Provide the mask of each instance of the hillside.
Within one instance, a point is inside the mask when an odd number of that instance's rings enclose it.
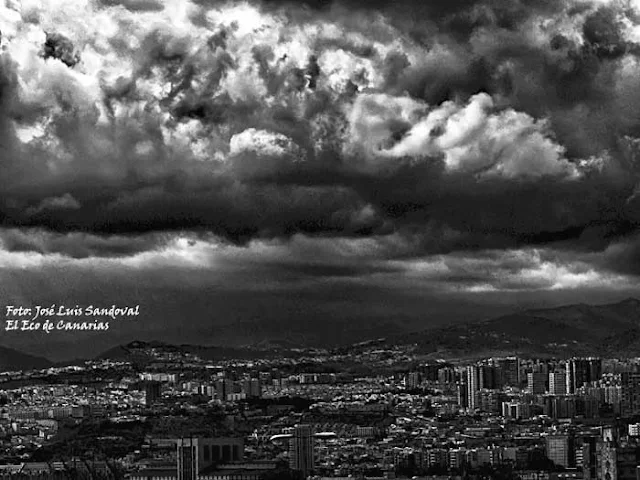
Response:
[[[213,361],[232,358],[241,359],[265,358],[278,353],[282,349],[257,349],[191,345],[187,344],[175,345],[157,341],[149,342],[136,340],[125,345],[119,345],[100,354],[95,358],[104,359],[126,361],[142,366],[150,363],[167,361],[176,362],[187,362],[195,356],[203,360],[209,360]]]
[[[422,353],[446,357],[512,353],[562,356],[571,355],[594,355],[633,356],[640,355],[640,300],[631,298],[614,304],[600,305],[577,304],[546,309],[527,310],[486,320],[387,336],[386,339],[370,340],[344,348],[353,348],[371,343],[391,345],[417,344]],[[174,361],[187,361],[194,356],[207,360],[218,360],[226,358],[265,358],[280,354],[295,355],[291,348],[304,346],[304,342],[264,342],[251,347],[200,346],[191,344],[172,345],[167,343],[134,341],[108,350],[97,357],[128,361],[139,364],[163,361],[171,357]],[[339,342],[334,342],[333,347],[339,346]]]
[[[38,369],[47,368],[51,366],[52,362],[45,358],[25,353],[8,347],[0,346],[0,371],[12,371]]]
[[[395,337],[388,340],[393,343],[416,343],[424,353],[436,353],[442,356],[451,355],[469,355],[494,352],[529,353],[563,355],[602,355],[631,356],[640,355],[640,299],[630,298],[614,304],[594,305],[579,304],[554,308],[529,310],[499,317],[484,321],[421,331]]]

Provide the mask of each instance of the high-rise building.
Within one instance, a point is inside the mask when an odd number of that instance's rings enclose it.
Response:
[[[640,373],[625,372],[621,374],[621,406],[622,414],[628,416],[640,413]]]
[[[251,379],[244,379],[242,387],[243,391],[246,395],[247,398],[259,398],[262,394],[260,381],[256,377]]]
[[[418,370],[422,375],[425,381],[429,381],[433,382],[438,381],[438,370],[442,367],[442,363],[437,363],[433,364],[425,364],[420,366]]]
[[[602,374],[602,360],[599,358],[573,358],[568,360],[566,366],[566,390],[568,394],[575,393],[575,390],[588,383],[599,380]]]
[[[549,373],[549,363],[546,361],[536,360],[531,366],[531,371],[535,372],[539,372],[547,374]]]
[[[415,389],[419,387],[421,383],[421,374],[418,372],[409,372],[405,377],[405,384],[406,388],[411,389]]]
[[[585,359],[574,358],[566,361],[566,393],[574,393],[576,388],[586,383],[586,379],[588,374],[588,364]]]
[[[459,382],[456,387],[457,387],[457,401],[460,408],[468,408],[468,395],[467,384],[464,382]]]
[[[520,372],[520,363],[518,357],[509,357],[502,359],[500,359],[499,364],[502,379],[501,383],[504,385],[513,386],[519,386],[521,381]]]
[[[499,372],[497,368],[493,366],[489,365],[482,365],[478,367],[479,385],[480,389],[495,389],[501,387],[500,383]]]
[[[234,394],[234,382],[229,379],[218,379],[215,383],[215,390],[217,399],[223,401],[227,401],[229,395]]]
[[[313,470],[315,457],[314,452],[314,436],[312,427],[309,425],[296,425],[293,431],[292,437],[290,441],[290,468],[301,473],[305,479]]]
[[[489,412],[499,414],[501,413],[501,407],[503,398],[503,394],[499,390],[485,389],[481,389],[478,393],[478,409],[484,412]]]
[[[574,437],[568,434],[566,435],[550,435],[546,437],[546,456],[555,464],[567,468],[575,466],[575,456]]]
[[[549,372],[549,393],[553,395],[564,395],[567,393],[566,389],[565,376],[566,378],[565,372],[559,371],[554,372]]]
[[[502,402],[502,416],[506,419],[511,419],[515,420],[529,418],[530,416],[530,406],[524,402],[514,401],[510,401],[508,402]]]
[[[598,437],[594,435],[587,435],[579,437],[576,446],[576,467],[583,472],[583,480],[595,480],[598,478],[597,473],[597,443]]]
[[[636,447],[632,445],[621,445],[617,442],[601,441],[597,444],[597,479],[618,480],[637,479],[638,452]]]
[[[178,480],[191,480],[197,478],[198,474],[205,469],[210,467],[215,464],[220,464],[236,462],[241,462],[244,458],[244,439],[241,437],[191,437],[172,440],[177,446],[177,458]]]
[[[213,463],[224,463],[241,461],[244,457],[244,442],[242,438],[228,437],[218,437],[216,438],[200,438],[198,446],[199,464],[200,469],[206,468]]]
[[[547,388],[547,382],[548,378],[546,373],[540,372],[531,372],[527,374],[527,387],[529,392],[533,394],[542,394],[546,392]]]
[[[161,383],[157,381],[152,380],[150,381],[146,381],[144,386],[145,394],[145,404],[148,408],[160,399],[161,395]]]
[[[438,369],[438,374],[437,372],[438,379],[438,383],[443,384],[448,384],[456,382],[456,371],[451,367],[443,367]]]
[[[469,410],[476,410],[479,406],[479,400],[480,380],[479,371],[478,366],[472,365],[467,367],[466,371],[467,381],[466,383],[467,387],[467,396],[468,398],[467,403]]]
[[[588,381],[590,382],[599,381],[602,377],[602,358],[589,358],[589,374]]]
[[[603,388],[604,394],[604,403],[610,405],[615,413],[621,413],[622,409],[623,387],[620,385],[611,385]]]
[[[196,480],[198,477],[198,440],[194,438],[179,438],[177,444],[177,480]]]
[[[566,396],[549,396],[544,398],[543,413],[555,419],[572,418],[576,416],[577,412],[577,399],[572,396]]]

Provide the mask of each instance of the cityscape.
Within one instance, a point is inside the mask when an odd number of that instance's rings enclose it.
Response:
[[[640,0],[0,0],[0,480],[640,480]]]
[[[261,356],[255,351],[243,358],[207,360],[170,344],[137,341],[121,347],[119,358],[101,358],[73,365],[3,373],[0,377],[1,398],[0,437],[1,459],[0,478],[192,479],[245,480],[350,478],[363,479],[636,479],[640,473],[640,358],[619,359],[591,357],[549,358],[513,356],[461,360],[427,359],[412,345],[389,347],[378,341],[333,349],[298,349]]]

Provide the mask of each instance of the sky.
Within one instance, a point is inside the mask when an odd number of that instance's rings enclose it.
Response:
[[[113,322],[108,333],[2,332],[0,343],[58,359],[93,354],[99,349],[136,338],[208,344],[242,345],[277,339],[297,343],[335,343],[475,319],[535,306],[611,302],[637,295],[640,277],[640,8],[639,0],[451,0],[446,2],[334,0],[230,2],[207,0],[0,0],[0,302],[6,305],[141,305],[138,319]]]

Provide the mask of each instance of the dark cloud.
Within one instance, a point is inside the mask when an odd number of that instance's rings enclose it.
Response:
[[[365,238],[396,233],[415,240],[411,255],[547,246],[564,250],[599,251],[636,230],[640,221],[634,193],[640,173],[634,156],[640,128],[636,47],[626,29],[638,19],[615,5],[566,5],[550,1],[523,2],[460,0],[443,3],[389,2],[307,2],[308,8],[268,1],[250,12],[232,13],[236,5],[198,1],[186,20],[166,19],[164,7],[153,2],[103,2],[98,12],[111,18],[124,35],[105,36],[88,29],[83,38],[47,33],[44,56],[57,58],[73,69],[36,64],[43,82],[24,82],[10,50],[1,57],[0,174],[14,181],[0,183],[0,220],[12,233],[5,241],[7,250],[58,253],[74,257],[127,255],[155,248],[155,232],[207,231],[236,243],[295,235]],[[98,74],[82,63],[75,44],[103,60]],[[36,229],[52,236],[32,243],[17,237],[17,229]],[[148,28],[135,22],[140,11],[159,16]],[[254,15],[264,19],[265,24],[247,28]],[[111,72],[110,62],[128,60]],[[174,26],[197,17],[187,28]],[[17,132],[35,137],[22,141]]]
[[[98,236],[76,232],[63,234],[40,229],[2,229],[0,233],[0,244],[5,251],[12,252],[34,252],[45,255],[52,254],[57,254],[77,259],[96,257],[124,257],[147,251],[161,246],[166,242],[161,235],[131,236]]]
[[[75,66],[80,60],[80,55],[76,52],[72,41],[63,35],[55,32],[47,32],[44,47],[44,59],[53,58],[59,60],[69,67]]]
[[[356,278],[376,274],[399,274],[404,270],[400,267],[396,267],[384,265],[343,265],[310,262],[306,264],[286,264],[278,263],[273,266],[271,273],[279,279],[285,279],[289,275],[294,275],[295,280],[298,281],[300,277],[317,277],[325,280],[337,277],[351,277]]]
[[[104,0],[84,5],[37,4],[3,18],[0,70],[0,295],[15,304],[95,304],[113,302],[142,305],[143,317],[100,336],[53,335],[47,343],[25,334],[10,339],[13,345],[61,358],[72,344],[83,355],[133,338],[237,344],[279,339],[311,344],[357,340],[504,313],[520,308],[567,303],[613,301],[638,293],[640,210],[640,63],[638,35],[640,13],[618,2],[523,0],[425,2],[373,0],[227,2],[203,0],[172,2]]]
[[[599,57],[610,58],[618,58],[622,56],[627,49],[628,43],[625,41],[621,32],[622,28],[622,23],[618,17],[618,12],[611,8],[603,7],[588,16],[585,21],[583,27],[583,36],[588,46],[592,48]]]

